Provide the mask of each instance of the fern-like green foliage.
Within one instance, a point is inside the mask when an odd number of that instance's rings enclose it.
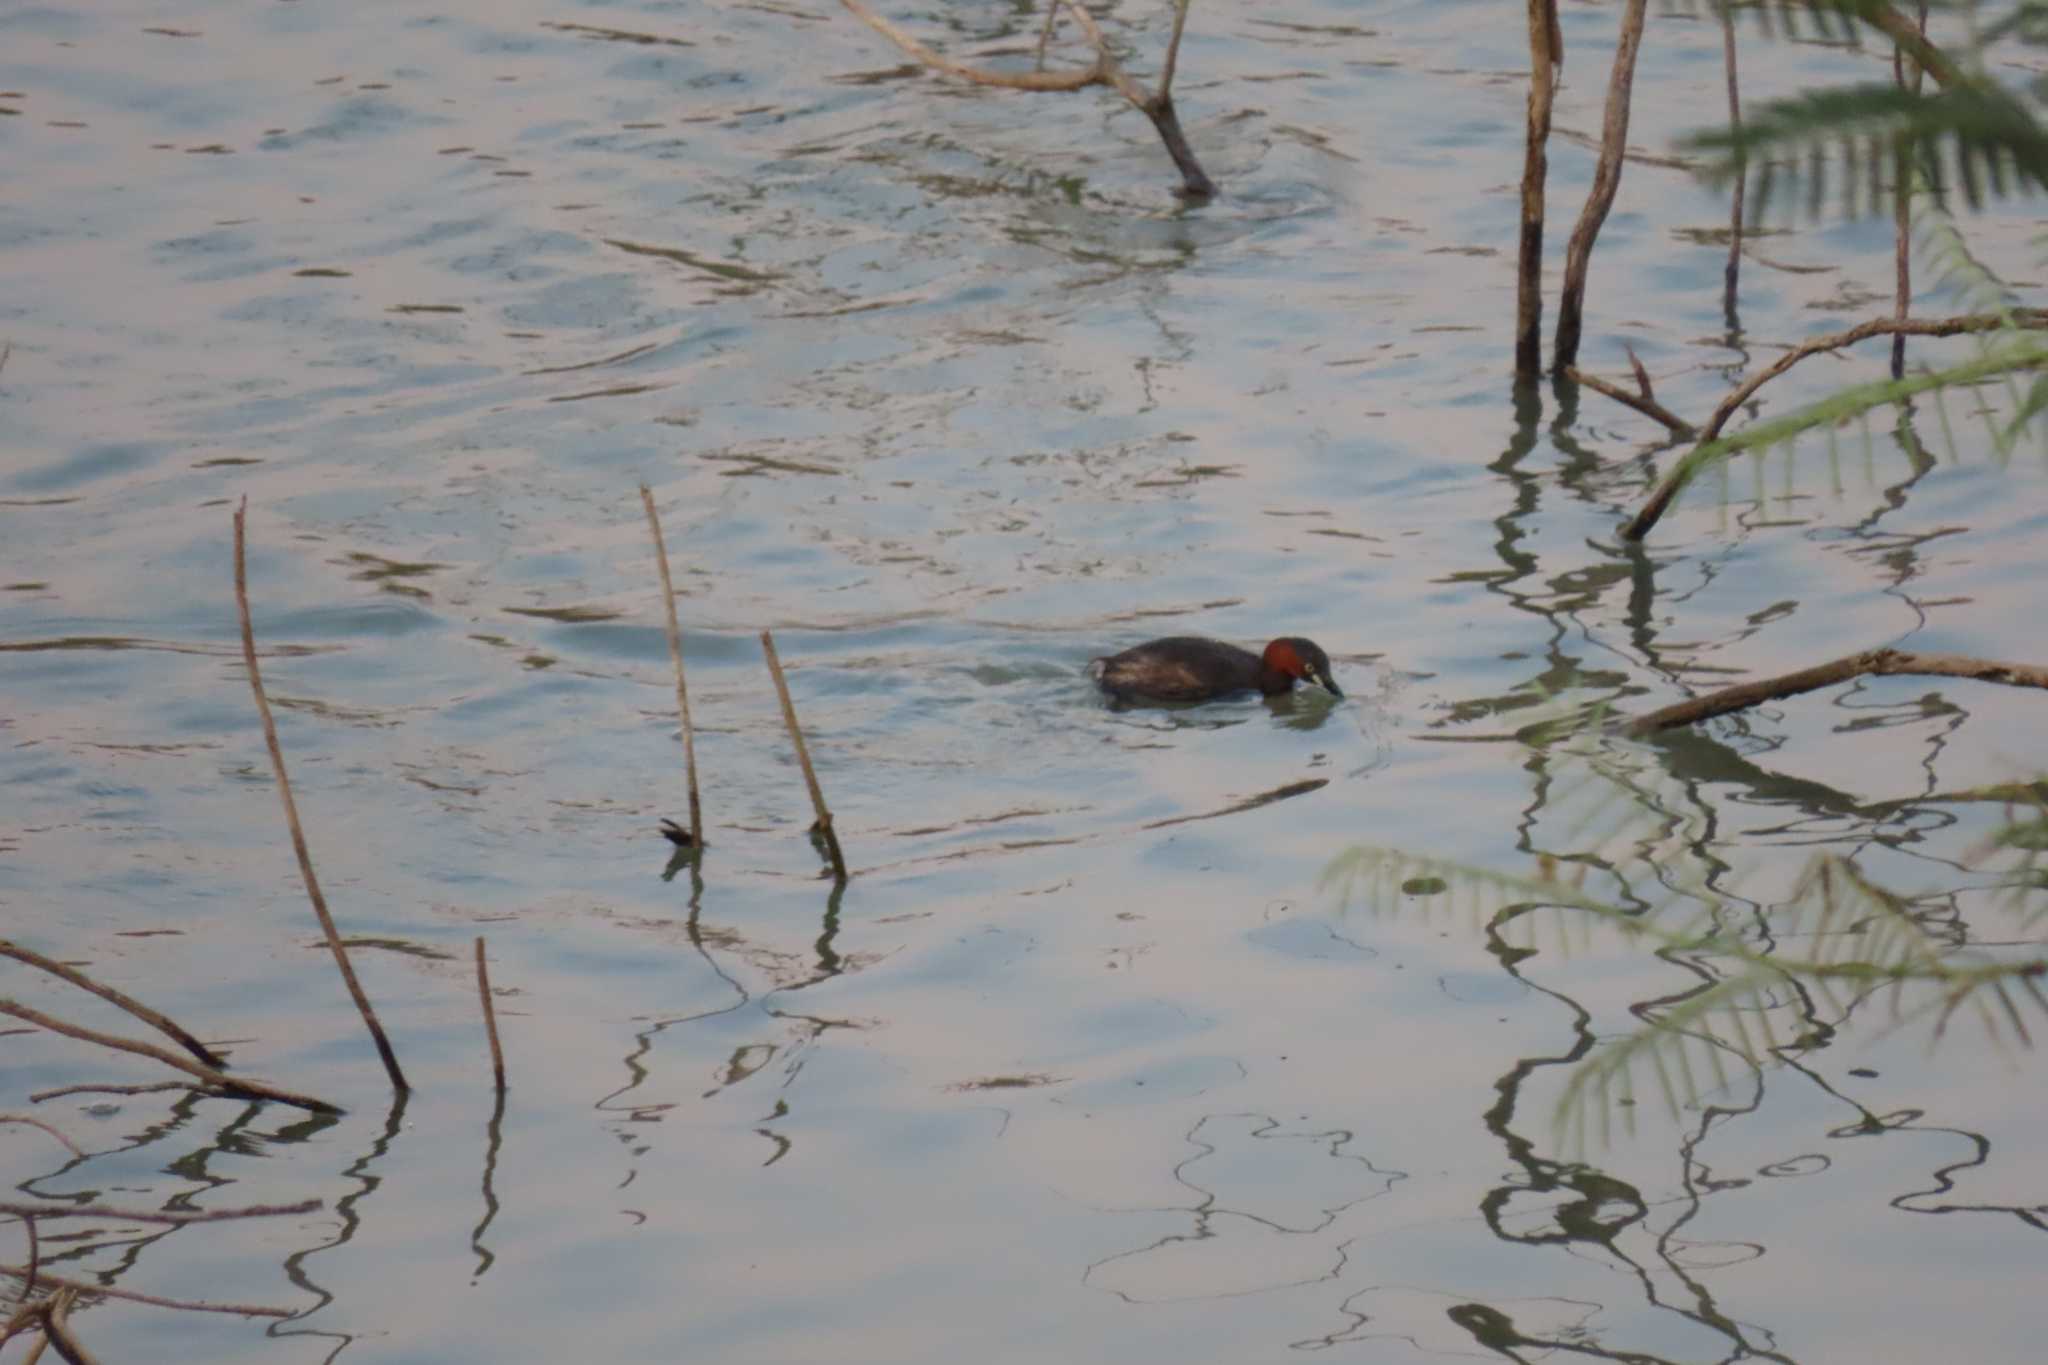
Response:
[[[1885,1027],[1930,1017],[1937,1038],[1958,1013],[1973,1014],[1993,1042],[2029,1045],[2048,1008],[2048,944],[2019,952],[1978,946],[1961,927],[1950,895],[1906,896],[1875,883],[1849,857],[1818,853],[1782,900],[1763,908],[1724,889],[1726,868],[1701,863],[1702,827],[1674,816],[1644,785],[1655,780],[1608,755],[1595,757],[1589,778],[1566,798],[1580,803],[1566,836],[1592,861],[1544,860],[1535,876],[1519,876],[1398,850],[1358,846],[1333,861],[1322,881],[1344,901],[1383,914],[1451,916],[1492,937],[1509,960],[1586,954],[1604,937],[1682,966],[1702,983],[1633,1009],[1641,1025],[1591,1052],[1571,1071],[1552,1118],[1567,1148],[1581,1149],[1596,1130],[1605,1141],[1617,1121],[1632,1131],[1639,1092],[1653,1087],[1671,1118],[1784,1058],[1824,1044],[1873,1006],[1885,1010]],[[2028,933],[2048,914],[2048,808],[2041,783],[2012,788],[2020,813],[1978,851],[1998,905]],[[1582,880],[1595,864],[1616,881],[1618,894],[1591,895]]]
[[[1705,131],[1688,140],[1691,147],[1712,155],[1702,174],[1720,184],[1748,173],[1753,214],[1760,217],[1786,194],[1804,190],[1808,214],[1818,217],[1832,194],[1846,217],[1889,213],[1892,194],[1917,171],[1937,205],[1958,189],[1970,210],[1980,210],[1988,200],[2048,189],[2048,132],[2024,98],[1990,81],[1974,77],[1948,88],[1920,94],[1889,83],[1864,83],[1809,92],[1764,104],[1748,112],[1741,127]]]

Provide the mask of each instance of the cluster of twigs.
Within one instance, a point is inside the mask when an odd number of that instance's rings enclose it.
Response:
[[[705,847],[695,756],[694,733],[690,714],[675,596],[662,529],[650,488],[643,483],[639,489],[650,529],[663,594],[668,642],[675,678],[677,703],[685,749],[690,821],[686,829],[672,820],[662,820],[662,833],[681,851],[678,856],[699,854]],[[763,651],[816,817],[810,833],[825,851],[836,883],[845,883],[849,876],[833,821],[809,754],[771,633],[765,629],[759,633]]]
[[[844,7],[925,67],[980,85],[1038,92],[1072,92],[1098,85],[1109,86],[1148,118],[1183,178],[1180,194],[1191,200],[1213,197],[1217,189],[1198,161],[1179,122],[1171,91],[1190,0],[1174,0],[1173,26],[1156,90],[1148,90],[1119,63],[1096,20],[1078,0],[1049,0],[1039,44],[1037,69],[1029,71],[1008,71],[965,64],[942,55],[870,9],[862,0],[841,0]],[[1083,67],[1051,72],[1043,68],[1045,49],[1063,12],[1070,15],[1094,49],[1092,61]]]
[[[0,1013],[45,1031],[162,1063],[190,1079],[156,1084],[67,1086],[30,1095],[33,1104],[76,1093],[138,1093],[166,1089],[188,1089],[202,1094],[277,1102],[327,1116],[344,1112],[330,1101],[228,1071],[227,1060],[170,1017],[73,966],[7,939],[0,939],[0,957],[34,968],[104,1000],[174,1042],[181,1051],[82,1025],[8,998],[0,997]],[[26,1232],[30,1255],[22,1265],[0,1264],[0,1275],[23,1281],[18,1310],[0,1328],[0,1346],[15,1335],[34,1332],[42,1338],[28,1359],[34,1360],[47,1344],[72,1363],[93,1359],[71,1331],[69,1317],[79,1298],[114,1297],[175,1308],[286,1318],[292,1310],[176,1300],[62,1279],[39,1270],[38,1222],[43,1219],[86,1217],[177,1226],[235,1218],[305,1214],[321,1207],[319,1199],[296,1204],[198,1212],[118,1209],[89,1205],[0,1202],[0,1216],[20,1220]],[[234,514],[234,577],[244,662],[270,757],[284,816],[307,894],[344,982],[373,1039],[395,1091],[403,1095],[410,1087],[352,965],[319,885],[293,795],[258,662],[247,592],[245,502]],[[507,1084],[488,976],[485,939],[477,937],[475,947],[478,986],[490,1046],[496,1089],[502,1099]],[[0,1114],[0,1123],[37,1127],[81,1158],[85,1152],[53,1124],[27,1115]]]

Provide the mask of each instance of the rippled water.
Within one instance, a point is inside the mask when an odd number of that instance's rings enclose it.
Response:
[[[1195,8],[1178,102],[1223,197],[1187,207],[1144,121],[1105,93],[1041,98],[929,78],[832,4],[19,5],[0,12],[0,344],[0,774],[3,932],[162,1006],[257,1074],[346,1104],[339,1122],[212,1098],[29,1094],[160,1073],[27,1028],[5,1031],[0,1108],[56,1123],[91,1154],[73,1161],[33,1127],[0,1126],[0,1153],[18,1192],[132,1208],[326,1200],[314,1216],[163,1231],[107,1219],[42,1224],[43,1268],[150,1294],[274,1305],[297,1316],[257,1321],[109,1302],[74,1319],[102,1359],[1276,1360],[1319,1348],[1377,1361],[1579,1349],[1669,1359],[2033,1359],[2043,1151],[2035,1066],[1960,1026],[1936,1053],[1871,1000],[1839,1037],[1683,1111],[1572,1160],[1550,1117],[1575,1048],[1697,979],[1598,934],[1507,952],[1462,885],[1375,916],[1319,884],[1332,859],[1360,842],[1527,875],[1576,863],[1609,896],[1710,864],[1723,891],[1769,904],[1818,848],[1949,905],[1968,938],[2014,937],[1966,854],[2002,815],[1968,792],[2048,767],[2031,698],[1968,682],[1869,681],[1625,752],[1639,823],[1594,814],[1603,780],[1511,741],[1545,691],[1634,706],[1884,643],[2028,659],[2043,474],[2036,455],[1912,461],[1888,428],[1746,462],[1683,502],[1641,551],[1616,536],[1661,460],[1661,429],[1591,393],[1513,396],[1507,376],[1526,50],[1520,10],[1476,2]],[[1718,27],[1660,12],[1643,57],[1628,179],[1595,255],[1584,365],[1614,375],[1633,346],[1669,407],[1701,417],[1749,361],[1889,307],[1888,227],[1789,224],[1754,246],[1733,334],[1720,302],[1726,207],[1665,154],[1721,108]],[[1318,638],[1351,696],[1111,712],[1080,673],[1093,654],[1171,632]],[[417,1092],[396,1111],[299,891],[239,657],[229,563],[231,506],[248,498],[255,628],[315,861]],[[687,804],[641,481],[656,493],[675,562],[711,845],[700,872],[670,867],[654,824]],[[1570,5],[1550,204],[1555,256],[1588,182],[1616,6]],[[772,627],[856,878],[832,892],[756,637]],[[1746,48],[1750,99],[1878,70],[1883,54],[1787,43]],[[970,55],[1022,48],[1038,20],[1022,6],[890,11]],[[496,1117],[467,954],[487,935],[513,1086]],[[113,1031],[136,1025],[10,963],[8,995]],[[2034,269],[2025,206],[1973,226],[2012,278]],[[1878,370],[1815,360],[1764,391],[1768,412]],[[1110,13],[1146,72],[1169,7]]]

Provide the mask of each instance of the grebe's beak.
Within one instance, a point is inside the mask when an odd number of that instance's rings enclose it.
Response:
[[[1327,671],[1310,664],[1305,671],[1307,680],[1320,687],[1334,697],[1342,699],[1344,694]]]

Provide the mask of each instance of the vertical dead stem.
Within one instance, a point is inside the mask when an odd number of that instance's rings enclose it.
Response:
[[[1724,270],[1724,315],[1733,329],[1735,317],[1743,236],[1746,169],[1739,168],[1734,178],[1731,209],[1729,255]],[[1722,5],[1721,14],[1726,87],[1731,132],[1739,137],[1742,128],[1735,29],[1731,5]]]
[[[392,1047],[356,975],[327,906],[311,862],[307,841],[297,812],[272,714],[263,685],[256,653],[247,592],[245,545],[246,497],[234,514],[234,579],[245,667],[256,703],[279,794],[303,883],[341,976],[374,1041],[394,1089],[403,1094],[410,1090]]]
[[[1908,317],[1911,303],[1911,195],[1914,170],[1910,156],[1902,152],[1894,158],[1895,176],[1895,320],[1902,322]],[[1924,71],[1916,62],[1913,66],[1909,85],[1905,67],[1907,60],[1903,45],[1894,45],[1894,80],[1917,96],[1922,86]],[[1906,343],[1906,335],[1902,331],[1892,337],[1890,372],[1893,379],[1903,378]],[[1929,6],[1923,2],[1917,9],[1918,31],[1924,37]]]
[[[701,807],[694,749],[694,735],[689,708],[674,593],[664,539],[651,491],[643,482],[640,491],[655,548],[666,616],[667,639],[675,678],[675,689],[685,752],[692,848],[704,848]]]
[[[485,937],[480,935],[475,940],[475,961],[479,994],[491,1053],[495,1087],[501,1096],[506,1088],[505,1067],[497,1025],[487,966]]]
[[[1591,250],[1617,193],[1626,151],[1634,70],[1645,25],[1647,0],[1629,0],[1624,12],[1604,112],[1601,148],[1596,165],[1594,182],[1568,244],[1553,360],[1559,370],[1575,365],[1582,335],[1583,301]]]
[[[1555,0],[1529,0],[1528,11],[1531,56],[1531,84],[1528,98],[1524,172],[1521,189],[1521,224],[1518,263],[1516,374],[1524,380],[1536,379],[1541,373],[1541,284],[1545,180],[1547,176],[1547,145],[1555,87],[1555,75],[1562,59]]]
[[[843,882],[848,875],[830,812],[827,808],[807,750],[770,631],[762,630],[760,636],[767,662],[779,696],[782,712],[794,745],[816,815],[814,829],[825,841],[836,879]]]

